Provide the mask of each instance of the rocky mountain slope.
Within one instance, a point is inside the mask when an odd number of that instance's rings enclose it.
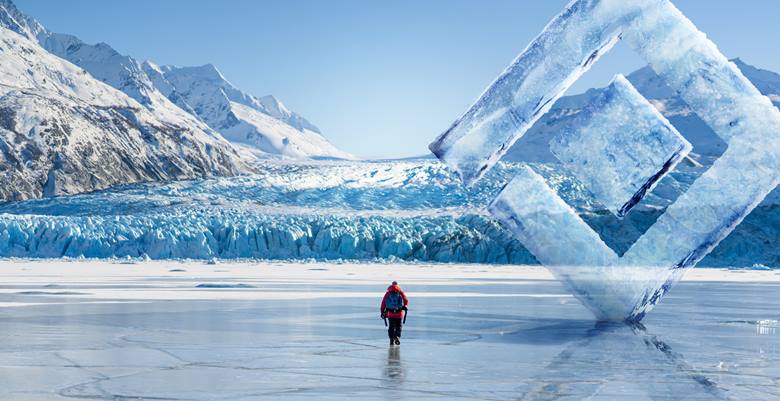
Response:
[[[221,137],[187,125],[182,125],[159,117],[125,94],[95,79],[84,70],[46,51],[35,42],[8,29],[0,27],[0,147],[0,200],[14,200],[85,192],[125,183],[233,175],[242,171],[242,164],[235,150]]]
[[[241,153],[249,158],[260,157],[283,157],[301,159],[322,157],[331,158],[354,158],[349,154],[338,149],[322,136],[318,128],[299,115],[290,111],[273,96],[256,98],[237,89],[224,78],[212,65],[180,68],[167,66],[159,67],[150,61],[142,63],[130,56],[122,55],[105,43],[90,45],[71,35],[50,32],[34,19],[20,12],[10,0],[0,0],[0,25],[38,42],[47,50],[83,68],[93,76],[130,96],[165,121],[199,130],[217,132],[242,149],[249,151]]]
[[[352,159],[353,156],[336,148],[321,134],[318,128],[299,115],[290,111],[277,99],[273,96],[258,98],[241,91],[234,86],[211,64],[195,67],[186,67],[158,66],[150,62],[144,62],[143,69],[162,93],[183,109],[191,112],[234,144],[248,151],[255,156],[274,155],[297,159],[314,158],[327,158]]]

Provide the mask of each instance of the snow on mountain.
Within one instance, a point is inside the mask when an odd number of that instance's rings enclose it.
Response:
[[[689,108],[649,67],[644,67],[626,76],[637,89],[646,98],[694,145],[692,157],[702,160],[706,164],[724,152],[727,145],[697,116]],[[602,89],[590,89],[584,93],[560,98],[549,112],[538,121],[531,130],[510,149],[504,159],[508,161],[558,162],[549,151],[549,141],[563,129]],[[738,58],[733,61],[745,75],[763,94],[767,96],[780,108],[780,74],[750,66]]]
[[[125,94],[96,80],[82,69],[47,52],[36,43],[8,29],[0,27],[0,149],[0,200],[13,200],[85,192],[120,184],[142,181],[180,179],[219,175],[232,175],[240,172],[241,164],[236,153],[224,139],[162,121]]]
[[[105,43],[87,44],[72,35],[52,33],[35,20],[21,13],[10,0],[0,0],[0,23],[22,35],[38,41],[45,49],[83,68],[96,78],[122,91],[153,112],[163,121],[193,130],[199,130],[209,135],[218,136],[217,131],[240,148],[248,151],[240,153],[251,160],[258,156],[277,155],[295,158],[327,157],[331,158],[352,158],[352,156],[337,149],[322,136],[319,129],[301,116],[289,110],[273,96],[255,98],[236,89],[211,65],[199,67],[176,69],[168,67],[160,68],[150,62],[141,63],[129,56],[122,55]],[[246,106],[255,111],[233,112],[231,102]],[[208,113],[215,108],[204,103],[213,102],[225,108],[223,112]],[[239,128],[228,123],[239,119],[238,114],[246,116]],[[192,94],[193,87],[200,87],[200,93]],[[173,80],[183,87],[174,87],[169,80]],[[221,127],[230,127],[229,132],[223,132]],[[203,83],[192,82],[203,78]],[[185,74],[194,74],[188,78]],[[198,113],[205,110],[205,114]]]
[[[200,135],[219,137],[219,135],[193,115],[178,107],[159,91],[153,84],[138,61],[131,57],[120,54],[106,43],[91,45],[85,43],[73,35],[54,33],[49,31],[34,19],[22,14],[10,0],[0,0],[0,25],[3,20],[14,21],[3,25],[32,40],[36,41],[49,52],[82,68],[95,78],[123,92],[154,113],[161,121],[188,129]]]
[[[338,149],[325,138],[317,127],[301,116],[291,111],[272,95],[256,98],[237,89],[231,84],[210,64],[199,67],[159,67],[151,62],[141,63],[131,57],[121,54],[105,43],[86,44],[74,36],[50,32],[34,19],[22,14],[10,0],[0,0],[0,24],[24,36],[37,41],[47,50],[83,68],[96,78],[122,91],[156,114],[163,121],[216,135],[212,130],[219,131],[225,138],[247,151],[241,153],[251,159],[272,155],[293,158],[354,158]]]
[[[318,128],[299,115],[290,111],[279,100],[272,96],[257,98],[241,91],[234,86],[211,64],[195,67],[158,66],[150,62],[146,62],[143,67],[158,89],[181,108],[192,112],[231,142],[259,156],[265,154],[276,155],[289,158],[326,158],[353,159],[353,156],[336,148],[321,134]]]

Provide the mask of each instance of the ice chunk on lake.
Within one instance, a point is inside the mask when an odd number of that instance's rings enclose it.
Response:
[[[567,87],[572,69],[562,66],[564,73],[541,71],[545,78],[558,80],[542,86],[521,74],[529,53],[548,37],[564,37],[572,40],[568,44],[580,49],[592,49],[593,39],[575,29],[584,21],[596,23],[607,15],[619,26],[615,28],[655,71],[728,145],[727,151],[676,200],[622,257],[617,258],[560,199],[542,186],[543,182],[529,170],[510,183],[491,207],[491,212],[510,228],[536,258],[557,274],[576,296],[601,318],[639,321],[665,295],[686,269],[693,266],[717,246],[780,182],[780,113],[705,36],[668,0],[576,0],[551,23],[524,54],[496,82],[452,129],[431,146],[437,156],[455,166],[467,182],[476,178],[528,127],[523,109],[517,101],[527,95],[540,95],[539,89]],[[556,60],[569,50],[547,47],[550,53],[535,60]],[[501,125],[494,122],[516,116],[518,123]],[[476,174],[461,169],[478,167]],[[591,31],[599,38],[599,30]]]
[[[530,168],[525,168],[510,182],[489,207],[489,211],[520,240],[523,245],[565,285],[569,291],[596,315],[599,320],[622,320],[631,316],[647,290],[661,288],[673,272],[672,267],[636,266],[622,264],[617,254],[603,242],[597,233],[567,204],[548,186],[544,179]]]
[[[692,149],[692,145],[621,75],[617,75],[609,85],[583,111],[570,127],[551,140],[550,150],[596,197],[604,205],[621,219],[649,192],[665,174],[673,169]]]

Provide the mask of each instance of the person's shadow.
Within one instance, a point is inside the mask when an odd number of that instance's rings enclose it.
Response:
[[[398,346],[388,347],[387,360],[384,370],[384,377],[393,385],[399,385],[403,383],[405,376],[405,369],[402,363],[400,351],[401,347]]]
[[[521,395],[520,400],[556,399],[565,395],[569,399],[587,399],[606,394],[624,394],[626,399],[687,399],[691,397],[697,399],[729,400],[728,394],[712,380],[706,377],[686,362],[683,355],[672,350],[670,346],[656,336],[647,332],[642,324],[597,324],[578,340],[573,341],[531,380],[532,385]]]

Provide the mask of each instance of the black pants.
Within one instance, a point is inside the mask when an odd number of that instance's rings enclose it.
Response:
[[[388,318],[389,322],[388,329],[388,335],[390,339],[394,339],[396,337],[401,337],[402,325],[402,318]]]

